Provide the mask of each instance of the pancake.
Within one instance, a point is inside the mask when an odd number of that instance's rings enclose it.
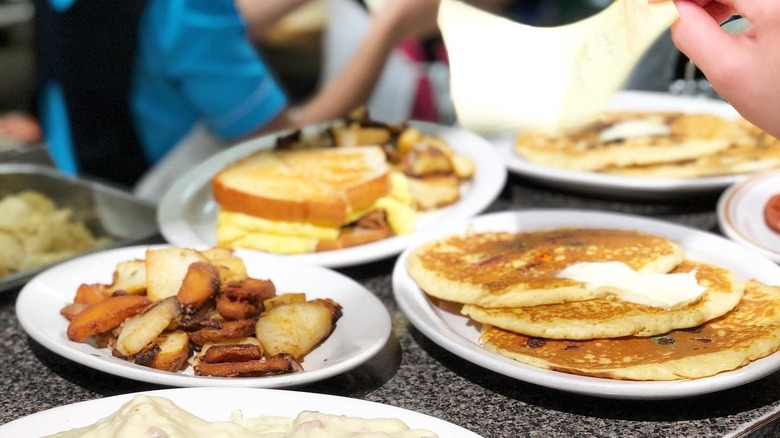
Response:
[[[691,160],[727,149],[737,140],[745,136],[744,130],[734,121],[710,114],[692,114],[676,112],[622,112],[618,113],[604,113],[594,124],[575,132],[555,134],[546,134],[529,131],[519,133],[515,141],[515,151],[524,158],[533,163],[576,170],[592,171],[629,166],[646,165]]]
[[[684,261],[670,273],[686,273],[696,270],[696,281],[707,289],[698,300],[682,308],[669,309],[636,304],[611,297],[569,303],[513,308],[485,308],[468,304],[463,306],[462,313],[479,322],[529,336],[556,339],[578,339],[609,338],[631,336],[651,336],[665,333],[675,329],[694,327],[731,311],[739,302],[744,289],[743,283],[734,278],[731,272],[722,268],[690,261]]]
[[[746,283],[745,294],[735,309],[723,316],[692,329],[676,330],[662,336],[587,340],[552,340],[525,336],[486,325],[482,329],[481,344],[488,350],[537,367],[586,376],[633,380],[671,380],[701,378],[736,369],[755,360],[773,353],[780,348],[780,287],[768,286],[752,280]]]
[[[735,142],[729,148],[691,160],[651,165],[622,167],[603,169],[604,172],[628,176],[679,178],[690,178],[751,173],[780,167],[780,140],[766,133],[744,120],[740,120],[739,124],[746,132],[746,137]]]
[[[572,263],[581,262],[619,261],[640,272],[667,273],[684,259],[682,247],[665,238],[635,231],[607,229],[575,228],[555,229],[521,233],[494,232],[452,236],[425,244],[410,253],[407,263],[408,273],[426,293],[441,299],[486,307],[517,307],[585,300],[596,297],[583,283],[555,276],[559,271]]]

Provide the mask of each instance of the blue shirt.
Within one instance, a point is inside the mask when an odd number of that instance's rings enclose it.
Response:
[[[229,140],[245,136],[259,129],[280,113],[287,103],[283,90],[265,66],[247,36],[246,28],[232,0],[149,0],[140,23],[138,47],[130,105],[137,133],[148,161],[154,164],[180,141],[198,121],[203,122],[218,137]],[[62,92],[56,83],[47,85],[43,90],[41,117],[53,161],[65,173],[78,173],[78,166],[74,159]],[[66,10],[76,0],[50,0],[57,10]]]

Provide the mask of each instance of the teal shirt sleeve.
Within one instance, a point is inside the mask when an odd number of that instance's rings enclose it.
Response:
[[[287,105],[286,96],[271,72],[267,68],[248,38],[246,28],[232,0],[150,0],[141,25],[136,77],[132,104],[141,139],[154,162],[169,150],[199,121],[203,122],[219,137],[230,140],[249,134],[259,129],[280,113]]]

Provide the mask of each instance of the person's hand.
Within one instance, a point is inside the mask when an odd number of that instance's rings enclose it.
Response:
[[[780,137],[780,0],[674,0],[681,16],[672,28],[672,35],[676,45],[705,75],[717,92],[737,109],[745,118],[774,136]],[[751,23],[751,27],[733,36],[720,27],[721,23],[734,14],[740,15]]]

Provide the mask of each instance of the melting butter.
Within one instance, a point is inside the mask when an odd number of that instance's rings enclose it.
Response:
[[[636,272],[623,262],[580,262],[568,266],[559,272],[556,276],[584,283],[588,289],[598,296],[614,296],[625,301],[647,306],[665,308],[678,308],[686,306],[698,300],[707,289],[697,283],[695,272],[667,274]]]
[[[647,0],[617,0],[599,13],[579,22],[556,27],[542,28],[525,25],[489,13],[455,0],[442,0],[439,10],[438,22],[448,53],[451,75],[451,92],[459,123],[467,128],[482,132],[524,129],[555,132],[581,127],[593,121],[607,106],[614,93],[621,88],[635,66],[649,47],[679,16],[672,1],[648,4]]]
[[[599,133],[599,137],[602,142],[608,142],[640,137],[646,137],[669,136],[671,133],[671,129],[661,118],[653,118],[651,119],[635,119],[627,120],[617,123],[606,128]]]

